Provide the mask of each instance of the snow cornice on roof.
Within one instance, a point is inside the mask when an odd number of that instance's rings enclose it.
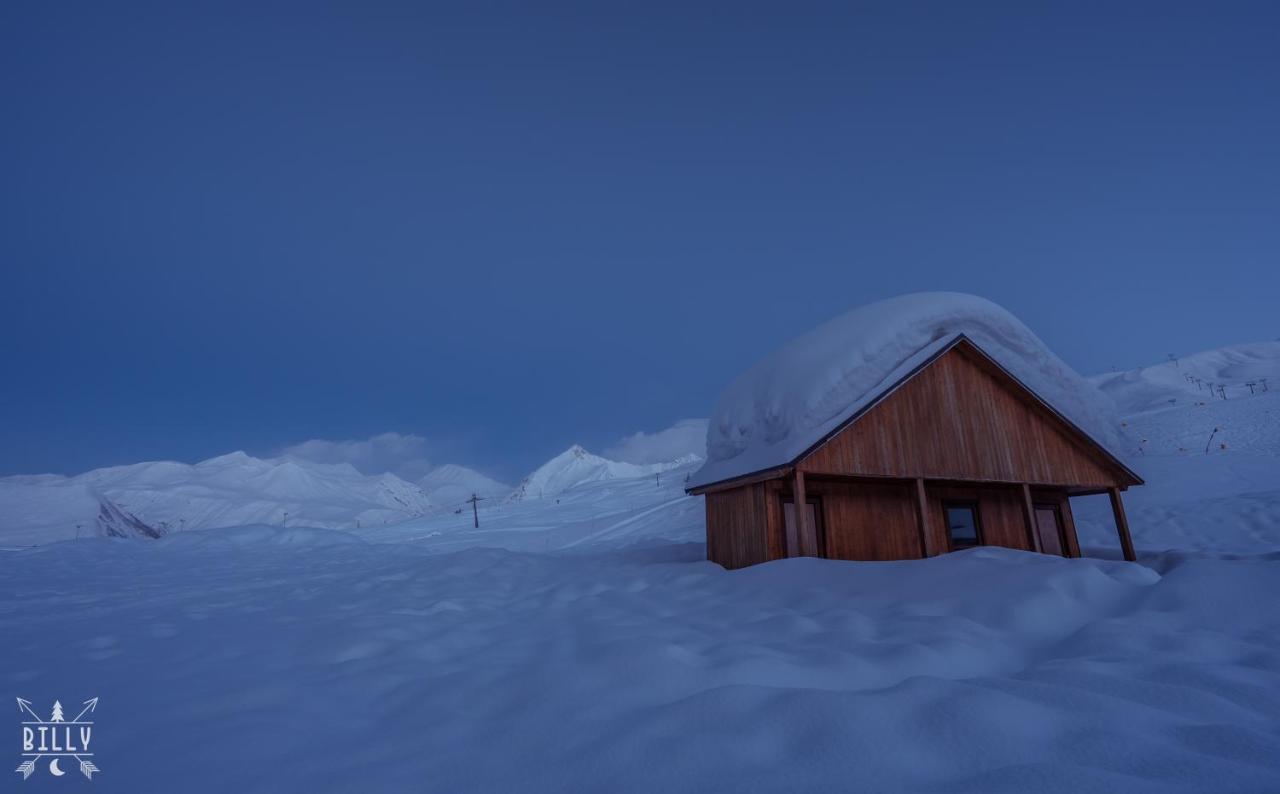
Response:
[[[1012,382],[1079,439],[1102,454],[1108,461],[1134,480],[1136,484],[1143,484],[1143,480],[1100,440],[1080,427],[962,331],[931,342],[903,361],[883,378],[879,384],[850,405],[833,419],[800,441],[776,445],[777,457],[767,459],[757,453],[748,466],[736,458],[720,461],[708,461],[691,479],[686,492],[699,493],[726,483],[738,481],[744,484],[783,475],[804,459],[808,457],[945,354],[962,345]]]

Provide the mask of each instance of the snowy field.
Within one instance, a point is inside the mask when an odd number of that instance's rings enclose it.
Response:
[[[8,790],[86,788],[119,792],[562,791],[1280,792],[1280,389],[1216,401],[1169,397],[1185,376],[1155,369],[1104,377],[1102,385],[1124,408],[1138,468],[1150,484],[1126,495],[1142,565],[1121,563],[1106,505],[1075,500],[1086,558],[1074,561],[988,547],[918,562],[862,563],[792,559],[731,573],[703,560],[701,500],[681,492],[696,463],[623,477],[572,451],[540,483],[571,467],[595,467],[560,492],[481,501],[479,530],[469,514],[440,509],[402,523],[340,530],[257,526],[178,532],[157,540],[96,538],[0,552],[0,676],[8,693],[47,708],[97,697],[94,781],[11,774]],[[1225,354],[1202,365],[1227,382],[1237,361]],[[1258,367],[1280,373],[1280,356],[1263,351]]]

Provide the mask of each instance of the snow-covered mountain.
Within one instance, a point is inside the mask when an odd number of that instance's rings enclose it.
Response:
[[[644,478],[698,460],[692,456],[665,463],[640,465],[604,459],[575,446],[541,466],[515,489],[469,468],[453,464],[438,466],[415,485],[391,474],[364,475],[347,463],[320,463],[287,457],[264,460],[238,451],[194,464],[161,461],[102,468],[72,477],[49,474],[0,477],[0,546],[25,546],[92,535],[154,537],[186,530],[249,525],[302,526],[332,529],[364,529],[402,523],[422,516],[451,513],[474,493],[487,500],[551,498],[579,486],[606,481]]]
[[[537,469],[522,481],[510,498],[518,500],[552,498],[576,486],[606,480],[651,477],[655,474],[685,465],[696,460],[696,456],[686,456],[669,462],[653,464],[635,464],[611,460],[592,454],[579,445],[575,444]]]
[[[457,506],[474,494],[482,498],[488,499],[505,497],[513,491],[512,486],[497,481],[473,469],[455,464],[445,464],[434,469],[417,482],[418,487],[424,492],[435,506]]]
[[[433,505],[422,489],[391,474],[363,475],[348,464],[324,464],[292,459],[260,459],[241,452],[233,452],[192,465],[169,461],[150,462],[99,469],[75,476],[43,475],[0,478],[0,542],[21,545],[69,538],[82,534],[125,535],[156,535],[191,529],[252,524],[299,525],[326,528],[350,528],[403,521],[424,513]]]
[[[164,534],[163,527],[148,524],[88,485],[52,475],[36,475],[0,479],[0,547],[18,547],[91,536],[157,538]]]

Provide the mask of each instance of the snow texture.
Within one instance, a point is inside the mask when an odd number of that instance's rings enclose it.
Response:
[[[449,511],[350,532],[300,527],[252,526],[172,534],[159,540],[95,538],[0,553],[0,683],[41,710],[98,696],[94,789],[109,791],[627,792],[864,791],[1005,794],[1028,792],[1280,792],[1280,576],[1280,392],[1249,393],[1225,370],[1228,400],[1164,399],[1160,389],[1178,389],[1178,373],[1150,368],[1126,378],[1133,400],[1123,419],[1140,442],[1149,484],[1125,494],[1141,564],[1123,564],[1106,505],[1072,499],[1087,558],[1065,559],[989,547],[918,561],[864,563],[791,558],[730,573],[704,560],[703,499],[682,493],[696,460],[658,473],[588,477],[547,498],[480,502],[480,528]],[[1228,445],[1187,447],[1216,428]],[[1256,367],[1280,375],[1280,349]],[[24,476],[8,485],[49,485],[48,478]],[[27,784],[47,788],[47,771]]]
[[[445,464],[434,469],[416,482],[418,487],[425,493],[432,504],[445,506],[458,505],[473,495],[489,499],[505,497],[512,493],[513,488],[509,485],[496,481],[473,469],[455,464]]]
[[[523,480],[512,495],[513,499],[540,499],[551,498],[576,485],[604,480],[622,479],[649,476],[683,465],[698,458],[690,455],[671,461],[654,464],[636,464],[610,460],[593,454],[578,445],[574,445],[544,464]]]
[[[1116,424],[1114,405],[1055,355],[1016,317],[988,300],[971,295],[938,292],[905,295],[860,307],[836,318],[792,340],[737,378],[717,401],[708,429],[706,465],[691,480],[691,486],[711,484],[792,461],[962,334],[1052,406],[1123,462],[1128,444]]]
[[[325,464],[293,459],[260,459],[239,451],[191,465],[169,461],[142,463],[94,470],[74,477],[43,475],[0,478],[0,545],[28,545],[89,535],[156,535],[193,529],[250,524],[296,524],[333,528],[399,522],[428,512],[435,504],[420,488],[391,474],[363,475],[348,464]]]
[[[80,537],[158,537],[165,533],[162,527],[149,525],[90,486],[60,478],[20,476],[0,479],[0,547],[21,547]]]

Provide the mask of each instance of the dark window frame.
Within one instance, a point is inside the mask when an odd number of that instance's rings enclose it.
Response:
[[[822,497],[818,495],[806,495],[806,504],[814,505],[815,531],[819,557],[826,558],[826,536]],[[785,557],[793,556],[788,543],[786,523],[786,506],[795,504],[794,494],[783,493],[779,495],[780,500],[781,534],[781,546]],[[797,555],[798,556],[799,549],[796,549]]]
[[[946,534],[949,550],[954,551],[977,547],[985,545],[985,534],[983,528],[979,500],[945,500],[943,504],[943,509],[942,513],[945,524]],[[948,513],[952,509],[966,509],[970,511],[973,519],[976,541],[973,545],[965,544],[957,545],[951,531],[951,524]]]

